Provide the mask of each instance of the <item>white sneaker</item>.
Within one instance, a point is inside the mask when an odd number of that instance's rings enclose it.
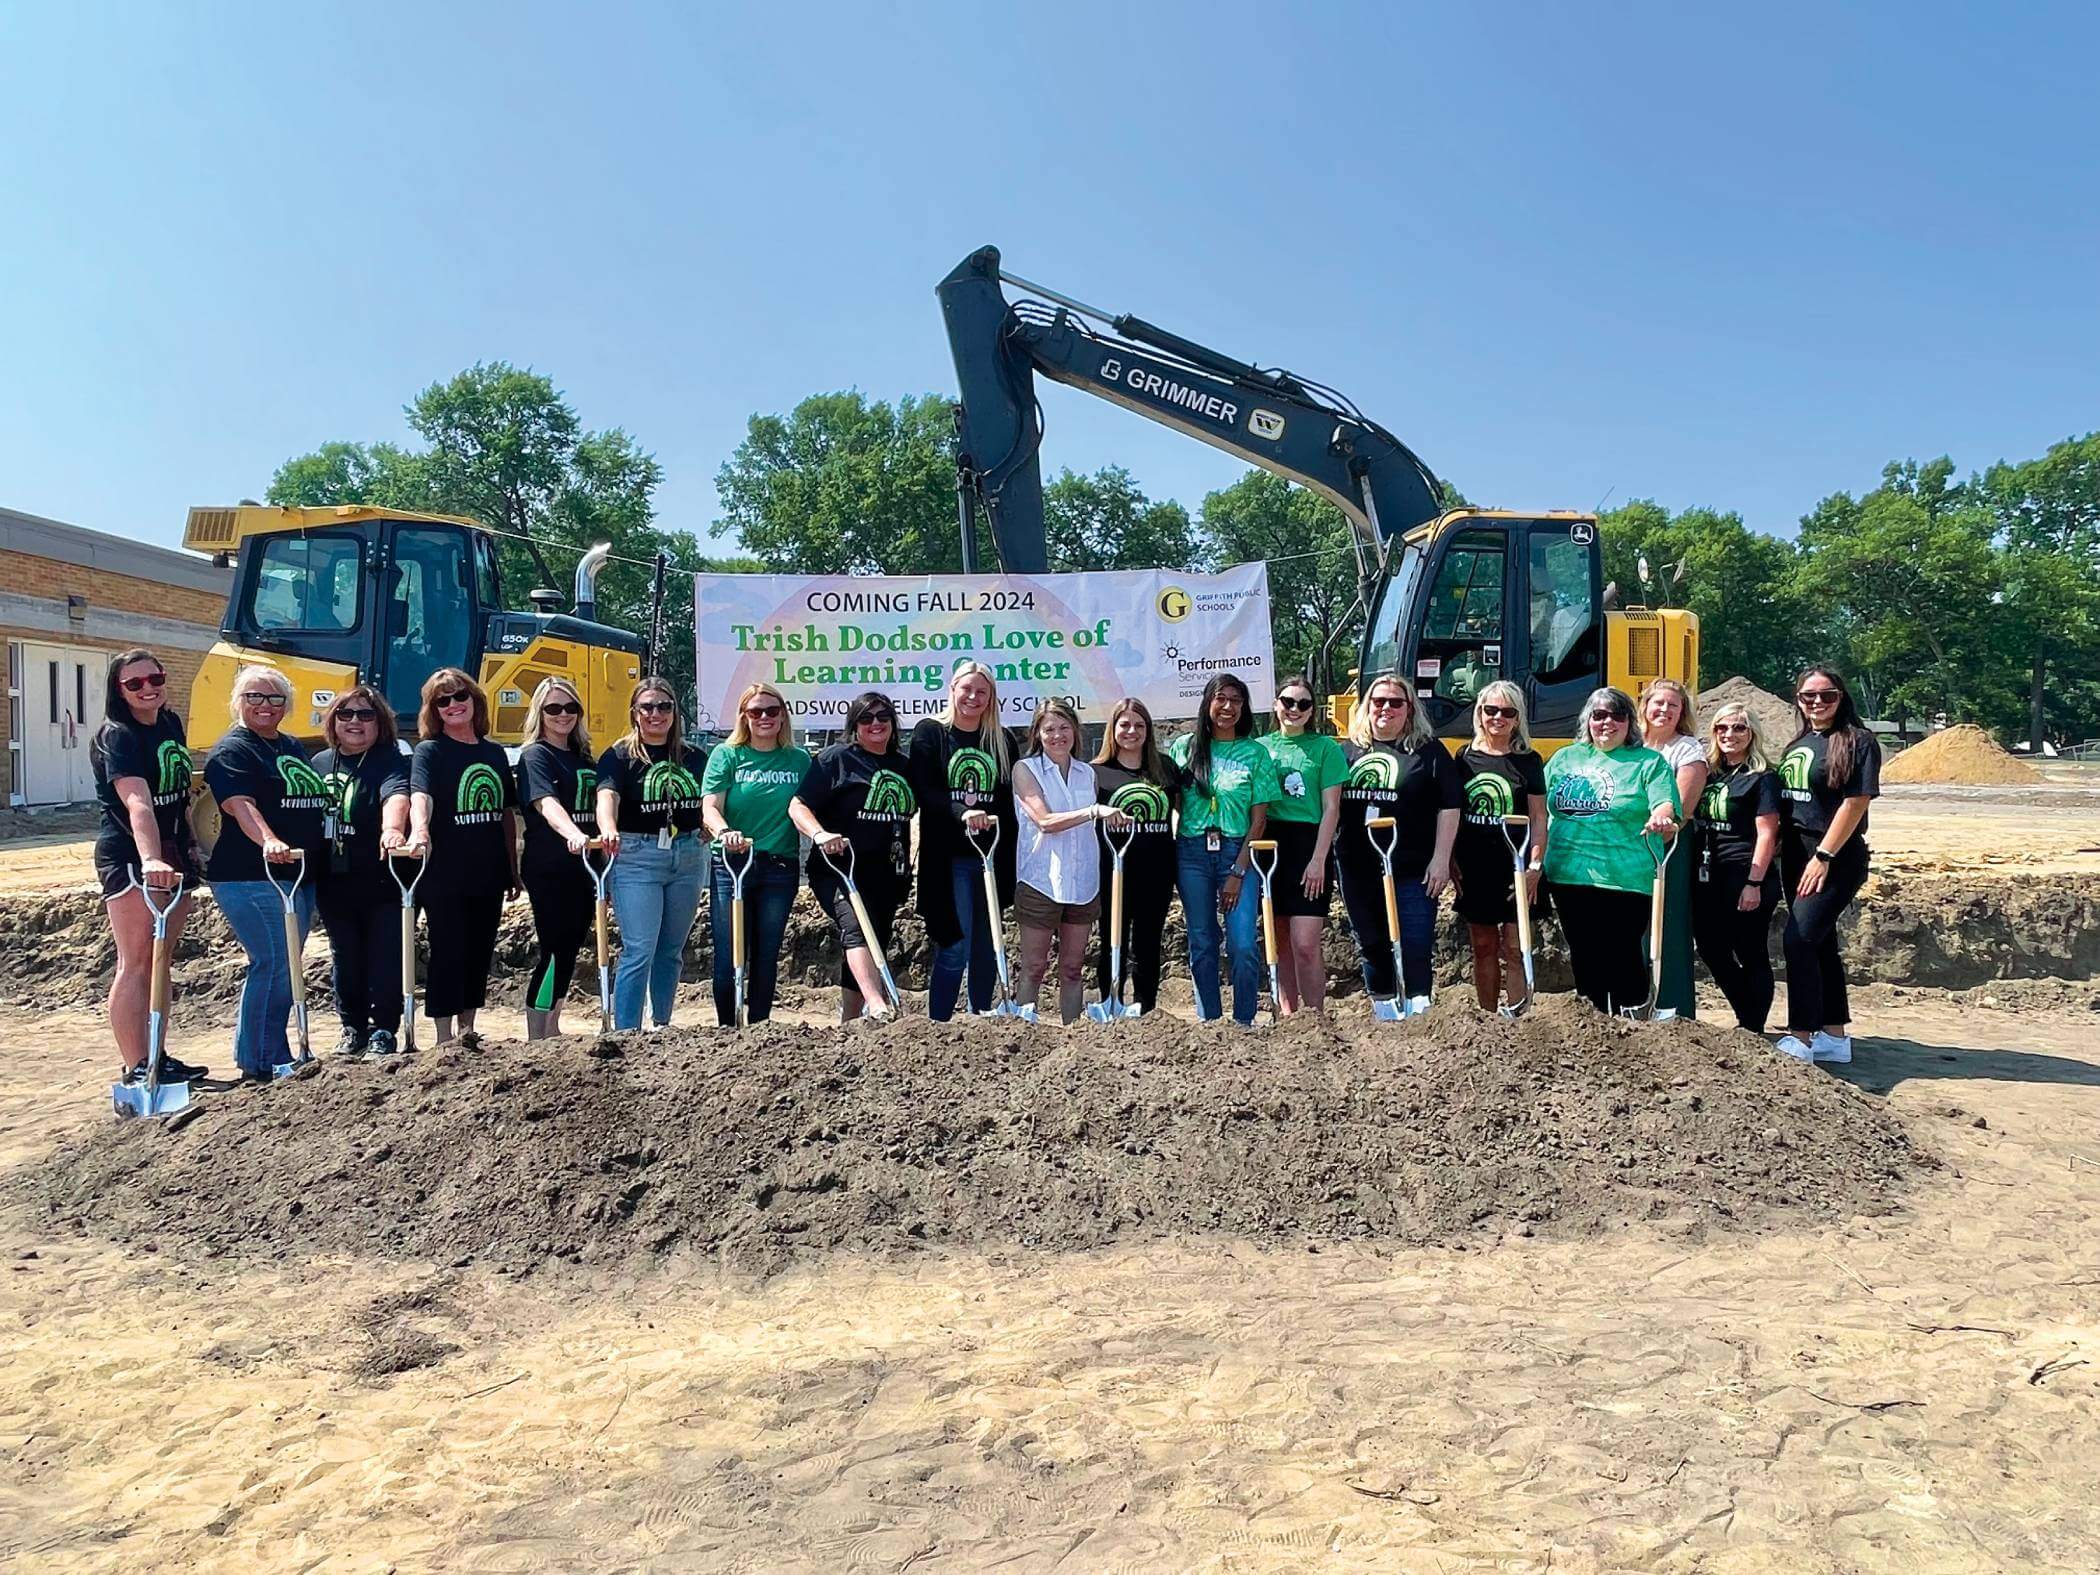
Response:
[[[1810,1048],[1814,1062],[1848,1064],[1852,1059],[1852,1042],[1850,1037],[1838,1037],[1823,1031],[1817,1031],[1812,1038]]]
[[[1816,1058],[1810,1044],[1804,1042],[1796,1036],[1789,1034],[1778,1041],[1774,1048],[1779,1052],[1799,1061],[1810,1062]]]

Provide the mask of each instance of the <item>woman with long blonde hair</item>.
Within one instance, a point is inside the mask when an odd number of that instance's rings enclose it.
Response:
[[[703,819],[720,850],[711,887],[710,918],[716,937],[731,933],[735,891],[729,862],[750,859],[742,884],[747,913],[746,1019],[753,1024],[769,1018],[776,991],[778,955],[799,881],[800,838],[790,813],[793,800],[812,764],[810,754],[793,743],[792,721],[783,693],[762,680],[747,685],[736,701],[736,719],[726,742],[709,755],[703,779]],[[733,947],[714,947],[713,990],[719,1024],[729,1027],[737,1022]]]
[[[582,857],[596,832],[596,773],[581,692],[568,678],[550,675],[535,688],[527,713],[517,768],[521,797],[526,808],[521,876],[533,913],[537,953],[526,985],[525,1012],[528,1041],[560,1035],[560,1012],[573,978],[576,956],[591,932],[596,890]]]
[[[1695,808],[1687,851],[1693,860],[1692,923],[1699,954],[1732,1007],[1740,1026],[1762,1034],[1775,993],[1768,934],[1781,892],[1778,853],[1782,807],[1778,776],[1771,768],[1755,718],[1745,705],[1733,703],[1722,706],[1709,721],[1709,780]]]
[[[922,810],[918,907],[935,950],[929,980],[929,1014],[936,1022],[951,1019],[967,972],[971,1011],[990,1010],[997,979],[992,934],[1014,897],[1016,828],[1012,777],[1015,743],[1002,725],[995,676],[987,665],[964,658],[950,673],[946,704],[939,715],[921,720],[912,732],[908,751],[915,792]],[[972,843],[971,832],[986,839],[996,825],[999,840],[993,866],[1001,911],[989,911],[983,885],[981,843]]]
[[[1477,999],[1484,1010],[1494,1011],[1506,982],[1512,1007],[1524,1004],[1517,903],[1536,910],[1547,835],[1544,760],[1531,748],[1522,691],[1513,683],[1496,680],[1482,689],[1474,702],[1473,740],[1457,757],[1464,803],[1453,868],[1457,911],[1468,922]],[[1527,867],[1520,892],[1503,820],[1514,814],[1528,819]]]

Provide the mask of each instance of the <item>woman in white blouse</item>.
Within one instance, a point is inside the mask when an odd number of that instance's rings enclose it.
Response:
[[[1073,754],[1080,735],[1078,716],[1063,700],[1043,701],[1031,723],[1022,758],[1013,765],[1013,786],[1017,817],[1015,909],[1020,937],[1020,1002],[1035,1006],[1054,942],[1058,956],[1061,1019],[1068,1025],[1080,1017],[1084,1004],[1084,971],[1091,929],[1100,911],[1100,854],[1094,825],[1098,819],[1120,827],[1128,818],[1097,801],[1093,768]]]
[[[1705,789],[1711,765],[1698,732],[1693,696],[1685,685],[1673,679],[1658,679],[1647,687],[1640,704],[1646,746],[1660,753],[1673,771],[1687,825]],[[1679,849],[1671,859],[1667,874],[1661,983],[1657,1007],[1674,1007],[1681,1018],[1695,1016],[1696,995],[1693,977],[1692,898],[1693,869],[1689,850]]]

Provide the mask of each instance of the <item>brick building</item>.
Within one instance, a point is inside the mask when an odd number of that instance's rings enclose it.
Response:
[[[195,554],[140,543],[0,507],[0,639],[6,650],[6,693],[0,697],[0,790],[11,807],[92,800],[94,787],[87,746],[101,715],[108,654],[135,645],[152,649],[169,669],[171,704],[187,714],[191,682],[218,629],[232,575]]]

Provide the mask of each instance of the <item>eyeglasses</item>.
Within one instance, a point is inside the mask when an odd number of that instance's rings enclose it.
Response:
[[[376,721],[378,713],[374,708],[344,707],[335,711],[335,720],[339,723],[368,723]]]
[[[1625,710],[1614,708],[1598,708],[1589,712],[1589,720],[1594,723],[1610,723],[1625,724],[1630,720],[1629,715]]]
[[[240,696],[243,703],[260,707],[283,707],[289,704],[288,696],[274,692],[248,692]]]
[[[1375,709],[1396,709],[1408,707],[1411,703],[1410,699],[1404,696],[1373,696],[1368,701],[1369,706]]]
[[[771,719],[780,716],[784,709],[780,704],[747,707],[744,714],[748,717],[754,719]]]
[[[582,708],[579,704],[566,702],[550,702],[542,706],[542,715],[563,716],[575,716],[581,714]]]
[[[1315,703],[1309,696],[1303,699],[1287,696],[1279,696],[1277,702],[1281,708],[1295,712],[1302,711],[1309,711]]]
[[[1840,692],[1832,689],[1798,691],[1796,698],[1799,702],[1805,705],[1835,704],[1840,699]]]
[[[674,702],[666,701],[650,701],[646,700],[636,703],[635,710],[640,713],[649,714],[661,714],[673,712],[676,708]]]
[[[1749,732],[1748,724],[1737,722],[1715,722],[1712,727],[1712,731],[1717,734],[1727,733],[1732,734]]]
[[[1513,708],[1489,705],[1480,705],[1480,714],[1485,718],[1496,719],[1514,719],[1519,713]]]
[[[121,689],[131,693],[137,693],[147,689],[160,689],[166,685],[166,674],[162,672],[148,675],[120,680]]]

